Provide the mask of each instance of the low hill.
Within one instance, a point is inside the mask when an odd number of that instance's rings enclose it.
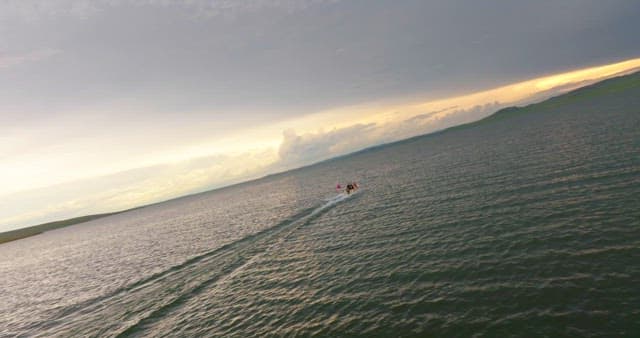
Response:
[[[0,233],[0,243],[7,242],[35,235],[48,231],[64,227],[75,224],[87,222],[96,219],[120,213],[125,211],[121,211],[119,212],[89,215],[58,221],[50,222],[25,228],[23,228],[6,232]]]

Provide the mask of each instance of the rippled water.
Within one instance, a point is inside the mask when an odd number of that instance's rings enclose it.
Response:
[[[333,336],[640,336],[640,116],[640,95],[622,95],[586,103],[557,107],[411,140],[238,186],[173,201],[0,245],[0,335],[5,336],[71,337],[76,336],[226,336],[310,335]],[[363,189],[348,198],[335,200],[335,179],[357,179]]]

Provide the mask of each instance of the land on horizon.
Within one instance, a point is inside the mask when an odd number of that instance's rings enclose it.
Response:
[[[460,130],[522,114],[533,113],[540,110],[559,109],[566,105],[579,104],[581,100],[592,99],[630,90],[636,90],[640,88],[640,71],[629,74],[606,79],[539,102],[520,107],[514,106],[501,109],[482,119],[467,124],[463,124],[389,143],[364,148],[345,155],[338,156],[315,163],[250,180],[194,194],[189,194],[163,201],[144,205],[119,211],[88,215],[34,225],[0,233],[0,244],[40,234],[44,232],[82,223],[101,218],[155,205],[184,197],[206,193],[279,175],[285,174],[292,171],[299,170],[325,162],[361,153],[423,137],[429,137],[456,130]]]

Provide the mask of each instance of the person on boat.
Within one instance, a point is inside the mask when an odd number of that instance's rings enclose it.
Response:
[[[349,183],[348,185],[347,183],[346,192],[348,194],[352,193],[350,192],[356,189],[354,188],[353,184]]]

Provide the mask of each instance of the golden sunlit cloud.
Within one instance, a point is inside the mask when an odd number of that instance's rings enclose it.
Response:
[[[181,144],[169,149],[159,149],[142,158],[125,156],[112,164],[117,171],[104,173],[98,177],[87,177],[89,172],[100,172],[99,163],[74,163],[72,154],[62,156],[42,150],[44,157],[33,157],[31,166],[26,156],[14,162],[4,162],[0,171],[12,179],[5,186],[15,190],[4,196],[6,200],[25,200],[30,202],[4,206],[4,211],[0,209],[0,225],[13,226],[24,225],[51,217],[60,218],[90,213],[123,209],[208,189],[308,164],[368,147],[442,129],[482,118],[505,106],[529,103],[613,76],[640,70],[640,58],[607,65],[587,68],[528,80],[496,88],[448,98],[408,102],[403,104],[378,102],[325,110],[294,119],[239,131],[189,144]],[[54,182],[56,187],[46,188],[46,179],[53,177],[66,182]],[[37,192],[19,191],[20,187],[36,186],[40,185]],[[71,162],[78,169],[71,173],[54,171],[69,168]],[[139,171],[146,172],[134,179],[127,179]],[[46,165],[61,162],[58,167]],[[101,184],[86,184],[87,180]]]
[[[457,110],[469,109],[475,106],[495,102],[508,105],[527,103],[527,99],[546,91],[558,90],[548,94],[557,95],[575,88],[571,85],[583,86],[613,76],[631,73],[640,69],[640,58],[630,60],[602,66],[593,67],[541,77],[496,88],[459,96],[439,99],[422,102],[415,102],[404,104],[368,104],[334,109],[307,116],[280,124],[282,129],[294,128],[300,132],[310,132],[317,131],[319,126],[326,128],[342,128],[359,123],[374,123],[381,124],[401,121],[431,111],[443,111],[431,118],[435,119],[453,113],[454,109],[447,109],[455,106]]]
[[[280,167],[285,169],[310,163],[357,150],[365,147],[421,134],[482,118],[505,106],[526,103],[566,92],[575,88],[616,75],[626,74],[640,69],[640,58],[606,65],[593,67],[536,78],[500,87],[459,96],[419,102],[385,104],[380,102],[337,108],[319,112],[302,117],[238,132],[234,137],[215,141],[192,148],[193,153],[203,157],[211,149],[221,149],[220,144],[232,144],[227,153],[237,153],[250,150],[255,151],[262,149],[274,155],[285,146],[290,146],[286,142],[297,135],[301,137],[297,142],[323,142],[328,136],[340,141],[328,146],[327,153],[321,154],[316,159],[311,156],[302,156],[307,161],[296,161]],[[280,158],[273,156],[262,158],[263,162],[254,164],[263,167],[274,164],[278,161],[287,162],[281,152]],[[421,122],[412,121],[410,127],[406,121],[419,117]],[[370,126],[344,132],[355,126]],[[283,138],[283,131],[287,131],[289,136]],[[359,134],[354,138],[350,138],[353,133]],[[472,110],[477,110],[472,114],[468,114]]]

